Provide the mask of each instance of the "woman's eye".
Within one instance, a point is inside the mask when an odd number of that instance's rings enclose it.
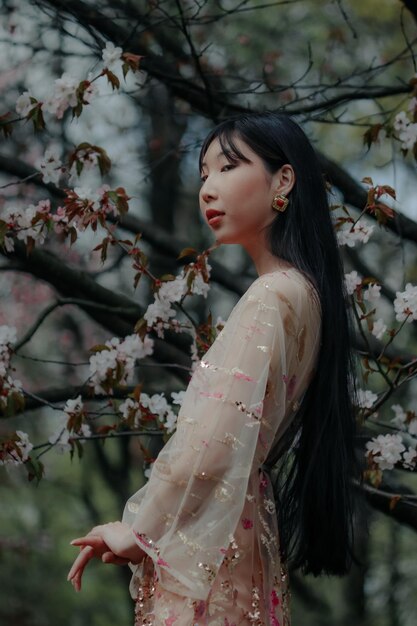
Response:
[[[231,164],[226,164],[228,165],[224,165],[221,169],[221,172],[228,171],[234,168],[235,166]]]
[[[203,184],[206,180],[207,179],[207,175],[202,175],[200,178],[200,179]]]

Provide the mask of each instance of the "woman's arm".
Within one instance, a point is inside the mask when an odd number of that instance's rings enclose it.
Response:
[[[258,445],[261,423],[268,419],[264,435],[272,442],[285,414],[293,393],[299,386],[294,377],[295,371],[302,382],[305,366],[302,361],[307,334],[317,334],[319,317],[311,305],[306,285],[282,274],[256,281],[234,309],[223,330],[194,373],[186,392],[178,418],[177,430],[158,455],[147,484],[128,500],[122,519],[131,527],[139,546],[153,559],[157,575],[163,586],[172,592],[204,599],[219,568],[245,503],[249,476],[265,451]],[[271,415],[263,416],[263,403],[269,374],[274,376],[276,404]],[[308,326],[309,315],[313,323]]]

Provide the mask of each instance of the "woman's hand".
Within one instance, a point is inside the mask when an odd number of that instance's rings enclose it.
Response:
[[[106,563],[125,565],[131,562],[134,564],[140,563],[147,554],[136,544],[132,531],[128,525],[118,521],[94,527],[86,536],[75,539],[71,541],[71,545],[80,546],[80,551],[71,568],[68,575],[67,580],[71,582],[77,591],[81,591],[81,581],[84,570],[89,561],[94,557],[99,558]]]

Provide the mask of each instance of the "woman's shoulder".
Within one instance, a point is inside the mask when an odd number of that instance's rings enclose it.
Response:
[[[262,298],[269,292],[274,292],[281,299],[283,297],[291,302],[303,303],[307,306],[320,306],[320,298],[311,280],[300,270],[294,267],[283,270],[278,270],[260,275],[259,277],[252,282],[245,295],[252,299],[253,297]]]

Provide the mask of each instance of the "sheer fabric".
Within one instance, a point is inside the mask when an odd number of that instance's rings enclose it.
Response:
[[[160,452],[154,464],[148,482],[127,501],[122,518],[131,528],[137,542],[148,556],[137,566],[130,564],[133,573],[129,592],[136,601],[136,625],[190,626],[208,624],[212,626],[286,626],[290,624],[288,597],[287,574],[280,561],[279,540],[274,499],[269,475],[260,468],[291,422],[313,375],[320,343],[321,313],[317,294],[302,274],[294,268],[265,274],[256,279],[234,307],[223,329],[197,366],[189,383],[179,412],[176,431]]]

